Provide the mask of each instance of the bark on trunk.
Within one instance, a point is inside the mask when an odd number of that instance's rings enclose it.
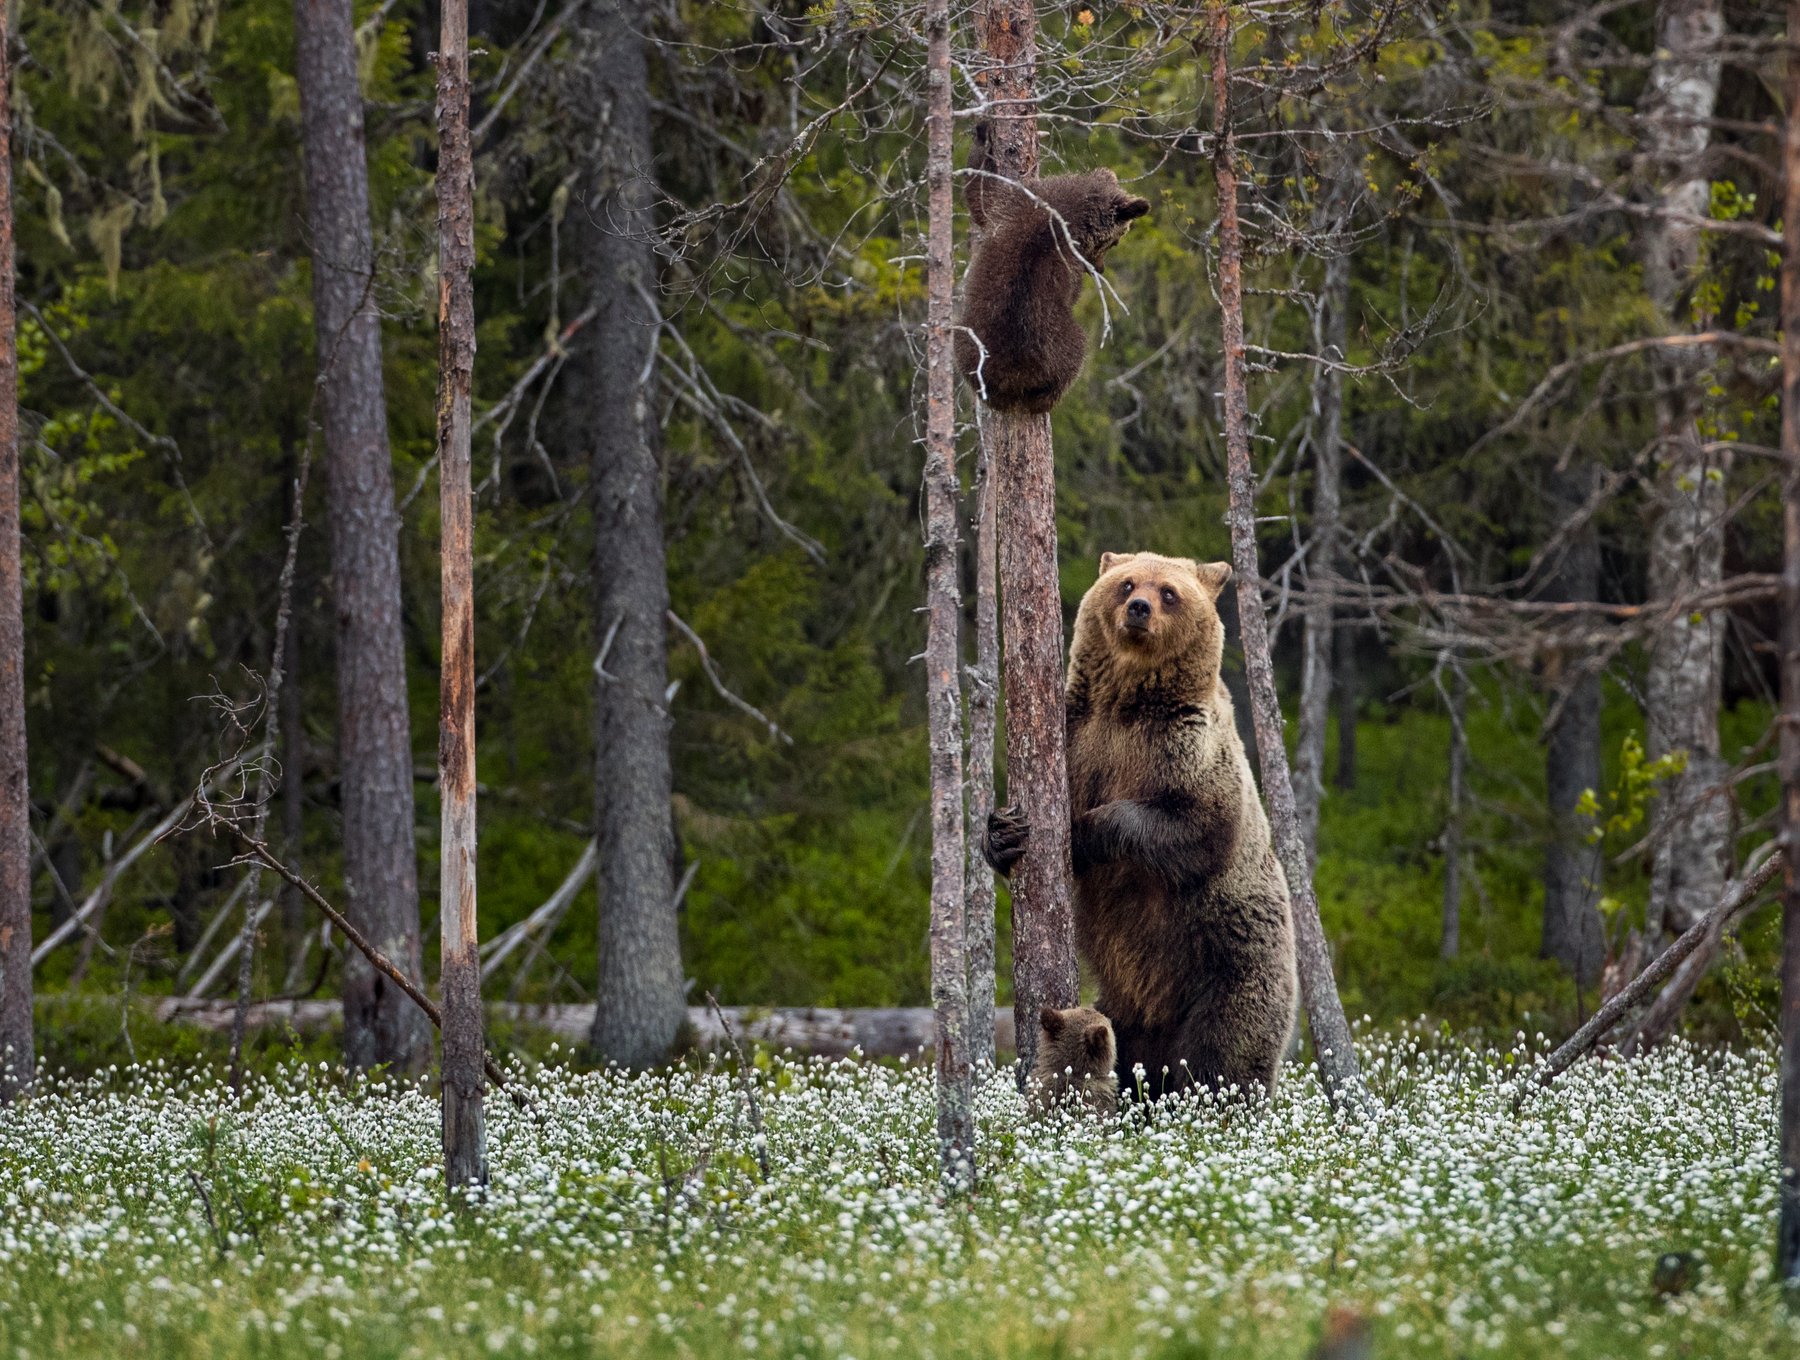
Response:
[[[1560,672],[1552,678],[1555,698],[1562,703],[1546,737],[1546,785],[1551,828],[1545,866],[1541,956],[1563,963],[1581,988],[1597,983],[1604,960],[1603,925],[1599,914],[1598,849],[1586,841],[1593,822],[1576,810],[1583,793],[1601,788],[1601,680],[1576,654],[1562,654],[1555,659]],[[1561,602],[1595,600],[1599,590],[1599,552],[1597,535],[1591,519],[1573,535],[1546,597]],[[1557,524],[1578,512],[1594,489],[1598,468],[1585,462],[1551,475],[1550,490]]]
[[[12,127],[10,37],[9,25],[0,21],[0,1106],[30,1085],[34,1074],[29,816],[29,791],[24,704],[23,610],[20,530],[20,469],[17,414],[17,368],[11,154]]]
[[[1294,769],[1294,795],[1309,864],[1317,861],[1317,828],[1324,791],[1325,743],[1331,696],[1334,610],[1328,605],[1308,609],[1303,620],[1301,688]],[[1342,372],[1326,363],[1315,374],[1312,395],[1313,500],[1306,568],[1309,581],[1327,582],[1336,574],[1340,532]],[[1321,210],[1329,235],[1315,336],[1316,351],[1325,359],[1342,362],[1346,349],[1351,263],[1347,233],[1354,189],[1347,164],[1334,165]]]
[[[1447,961],[1456,959],[1460,950],[1462,837],[1467,757],[1465,722],[1467,706],[1467,678],[1459,666],[1453,674],[1450,698],[1450,733],[1448,809],[1443,841],[1444,853],[1444,873],[1440,957]]]
[[[1781,446],[1785,461],[1783,492],[1784,551],[1781,633],[1781,716],[1778,760],[1783,794],[1779,835],[1784,855],[1783,938],[1779,1024],[1781,1048],[1780,1159],[1777,1277],[1786,1282],[1800,1281],[1800,41],[1800,0],[1789,0],[1787,30],[1789,39],[1786,99],[1784,253],[1781,269],[1782,347],[1782,409]]]
[[[1654,849],[1646,931],[1653,950],[1689,927],[1719,898],[1731,864],[1731,821],[1719,732],[1725,615],[1720,611],[1681,612],[1651,634],[1646,682],[1647,747],[1651,759],[1685,751],[1686,767],[1663,786],[1653,808]],[[1659,0],[1649,82],[1640,104],[1643,148],[1658,193],[1655,213],[1644,220],[1639,242],[1645,290],[1665,326],[1678,331],[1700,255],[1701,231],[1690,221],[1708,216],[1710,187],[1704,161],[1721,76],[1722,0]],[[1707,448],[1695,423],[1711,355],[1705,348],[1689,346],[1658,351],[1652,362],[1657,381],[1658,468],[1649,553],[1649,595],[1662,600],[1717,586],[1722,577],[1728,453]]]
[[[1014,1008],[1019,1047],[1016,1077],[1022,1089],[1035,1057],[1039,1013],[1044,1006],[1064,1008],[1077,1004],[1079,975],[1074,942],[1065,737],[1063,623],[1057,555],[1054,460],[1049,416],[982,409],[982,434],[1001,497],[998,542],[1005,663],[1005,720],[1009,801],[1032,827],[1027,849],[1010,876],[1013,923]],[[986,62],[978,77],[992,108],[990,148],[994,171],[1020,181],[1037,174],[1035,9],[1030,0],[988,0],[979,21]]]
[[[948,1193],[961,1193],[973,1183],[974,1151],[964,887],[965,863],[959,627],[960,605],[956,475],[954,467],[955,375],[952,362],[953,250],[953,133],[948,0],[927,0],[928,195],[926,376],[927,404],[925,452],[928,695],[932,829],[932,877],[930,923],[931,986],[934,1014],[938,1133],[942,1183]]]
[[[300,658],[299,611],[293,608],[286,635],[282,663],[284,682],[280,706],[282,777],[281,784],[283,853],[289,863],[303,868],[304,812],[304,739],[299,670]],[[305,905],[298,891],[284,883],[280,889],[282,933],[288,952],[286,989],[291,990],[297,979],[297,968],[304,955],[307,922]],[[290,506],[290,515],[298,515],[299,506]]]
[[[979,454],[975,482],[975,511],[972,537],[975,557],[974,588],[975,663],[969,671],[969,764],[967,782],[967,879],[965,907],[969,1002],[970,1059],[977,1071],[993,1068],[997,1058],[993,1038],[996,995],[996,881],[980,847],[994,805],[999,645],[995,478],[983,444]]]
[[[1283,722],[1276,690],[1256,541],[1256,478],[1250,456],[1241,270],[1242,248],[1237,202],[1236,144],[1231,125],[1228,56],[1231,20],[1224,0],[1214,0],[1213,15],[1212,87],[1215,125],[1214,169],[1219,211],[1219,280],[1224,366],[1224,422],[1229,468],[1229,519],[1238,592],[1240,629],[1264,788],[1277,855],[1289,883],[1302,996],[1323,1081],[1334,1104],[1359,1107],[1369,1100],[1334,979],[1297,811],[1283,737]]]
[[[328,512],[337,625],[338,723],[348,917],[415,981],[421,974],[411,743],[409,731],[396,513],[386,423],[379,316],[373,295],[375,266],[356,48],[350,0],[295,0],[296,66],[301,104],[315,319],[329,488]],[[346,1062],[361,1068],[384,1062],[403,1074],[421,1070],[430,1057],[430,1026],[394,987],[357,956],[347,956],[343,976]]]
[[[469,124],[468,0],[442,0],[439,50],[437,54],[439,333],[437,438],[440,467],[442,628],[439,753],[441,848],[442,1139],[447,1187],[477,1186],[486,1183],[483,1065],[484,1043],[477,919],[475,670],[470,423],[475,338],[472,281],[474,262],[473,171]]]
[[[591,485],[595,520],[594,617],[596,647],[595,816],[600,853],[598,1002],[591,1042],[598,1056],[635,1068],[660,1062],[673,1046],[686,1015],[674,893],[665,616],[669,605],[662,523],[663,493],[654,379],[659,327],[649,89],[642,10],[611,0],[588,7],[574,26],[569,79],[588,140],[580,153],[589,167],[579,188],[572,247],[596,318],[593,341],[577,350],[564,389],[581,407],[569,426],[591,440]]]

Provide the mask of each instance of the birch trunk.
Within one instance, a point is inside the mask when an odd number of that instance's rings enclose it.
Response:
[[[16,329],[11,138],[12,132],[10,22],[0,7],[0,1106],[31,1085],[34,1069],[28,768],[25,724]]]
[[[442,0],[437,63],[439,364],[437,438],[440,464],[442,635],[439,736],[441,957],[442,1137],[447,1187],[479,1186],[486,1183],[483,1068],[484,1042],[477,916],[475,671],[470,424],[475,342],[472,275],[474,265],[473,172],[469,124],[468,0]]]
[[[927,37],[928,157],[927,321],[926,342],[927,412],[925,457],[927,606],[926,659],[930,737],[932,856],[930,942],[941,1177],[947,1193],[960,1193],[973,1183],[974,1149],[964,891],[965,863],[959,628],[960,605],[956,476],[954,466],[955,375],[952,362],[953,250],[953,129],[948,0],[928,0],[925,16]]]
[[[564,388],[575,404],[568,426],[590,442],[594,521],[595,817],[599,855],[599,983],[592,1046],[599,1056],[636,1068],[665,1059],[686,1016],[674,890],[666,628],[668,606],[659,421],[655,403],[655,369],[660,327],[649,94],[643,9],[616,0],[600,0],[573,21],[570,81],[587,140],[580,153],[592,168],[579,183],[573,213],[575,258],[596,315],[594,340],[576,350]]]
[[[1334,612],[1329,605],[1308,608],[1303,621],[1301,688],[1294,769],[1294,795],[1309,864],[1317,864],[1317,826],[1324,793],[1325,744],[1332,689]],[[1340,532],[1343,374],[1328,363],[1320,365],[1315,375],[1312,397],[1313,502],[1306,568],[1308,581],[1328,582],[1337,572]],[[1354,190],[1347,165],[1336,164],[1327,188],[1323,211],[1329,234],[1315,343],[1323,360],[1342,362],[1346,351],[1351,262],[1347,233]]]
[[[1032,831],[1025,852],[1010,876],[1013,924],[1014,1011],[1019,1050],[1016,1077],[1022,1089],[1035,1057],[1039,1013],[1044,1006],[1064,1008],[1077,1004],[1079,975],[1074,942],[1064,692],[1063,621],[1057,553],[1054,459],[1049,416],[981,409],[982,435],[999,494],[998,551],[1005,661],[1005,721],[1009,802],[1021,812]],[[990,150],[995,171],[1017,181],[1036,177],[1038,163],[1036,116],[1036,14],[1031,0],[987,0],[979,20],[986,63],[978,76],[992,108]]]
[[[414,831],[413,772],[403,645],[398,529],[389,452],[361,93],[350,0],[295,0],[297,78],[301,105],[315,325],[329,488],[328,513],[337,627],[339,748],[348,918],[415,982],[422,976]],[[402,1074],[421,1071],[430,1056],[430,1026],[389,982],[353,954],[344,962],[345,1058],[354,1067],[387,1063]]]
[[[1727,881],[1731,864],[1731,818],[1719,732],[1725,615],[1720,611],[1683,612],[1651,634],[1645,696],[1648,756],[1686,753],[1686,767],[1663,786],[1653,809],[1654,852],[1646,934],[1654,950],[1709,911]],[[1721,76],[1722,0],[1658,0],[1650,77],[1640,104],[1643,148],[1657,196],[1638,238],[1645,291],[1669,331],[1685,329],[1688,293],[1700,259],[1701,231],[1689,220],[1708,216],[1710,187],[1704,163]],[[1717,586],[1722,578],[1728,453],[1707,449],[1695,422],[1712,356],[1704,347],[1668,347],[1654,356],[1658,449],[1648,586],[1651,599],[1666,599]]]
[[[1238,592],[1241,637],[1263,783],[1277,855],[1290,888],[1302,996],[1322,1078],[1334,1104],[1360,1106],[1369,1100],[1334,979],[1296,806],[1283,737],[1283,722],[1276,690],[1257,550],[1255,504],[1257,481],[1250,457],[1241,267],[1242,245],[1237,203],[1236,145],[1231,122],[1229,80],[1230,15],[1224,0],[1213,0],[1212,89],[1214,106],[1214,169],[1219,211],[1219,295],[1224,353],[1224,422],[1229,472],[1229,519]]]
[[[1778,758],[1782,796],[1779,836],[1784,856],[1781,985],[1779,1027],[1781,1044],[1780,1165],[1777,1277],[1790,1284],[1800,1280],[1800,40],[1800,0],[1789,0],[1785,138],[1784,253],[1781,268],[1782,348],[1782,405],[1781,446],[1785,461],[1783,489],[1784,555],[1781,610],[1781,715]]]
[[[978,1070],[995,1066],[994,1017],[996,994],[996,879],[980,849],[988,818],[995,806],[995,753],[999,667],[998,587],[995,545],[997,506],[993,470],[982,445],[975,478],[975,512],[973,525],[975,662],[969,673],[969,763],[967,780],[966,853],[968,869],[965,902],[971,1064]]]

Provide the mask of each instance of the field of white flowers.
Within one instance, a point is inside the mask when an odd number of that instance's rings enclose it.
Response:
[[[235,1102],[220,1082],[153,1067],[81,1082],[47,1082],[28,1104],[0,1113],[0,1356],[459,1356],[561,1353],[666,1356],[1305,1356],[1332,1305],[1367,1315],[1377,1356],[1533,1355],[1751,1357],[1800,1355],[1800,1322],[1771,1283],[1776,1075],[1771,1054],[1704,1054],[1679,1046],[1637,1064],[1583,1065],[1514,1116],[1510,1096],[1531,1052],[1480,1053],[1389,1037],[1364,1054],[1386,1110],[1362,1123],[1335,1119],[1311,1076],[1296,1068],[1262,1117],[1196,1100],[1113,1124],[1066,1117],[1030,1124],[1009,1080],[989,1081],[980,1102],[980,1193],[964,1204],[938,1196],[931,1078],[924,1066],[772,1061],[754,1075],[767,1136],[755,1139],[737,1076],[707,1062],[650,1077],[544,1068],[519,1077],[533,1108],[490,1104],[491,1194],[471,1212],[447,1211],[438,1168],[438,1110],[426,1094],[295,1066]],[[1695,1252],[1691,1286],[1669,1297],[1651,1287],[1659,1255]]]

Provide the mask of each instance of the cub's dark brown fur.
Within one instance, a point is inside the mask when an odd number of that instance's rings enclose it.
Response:
[[[1214,604],[1232,569],[1146,554],[1104,554],[1100,577],[1077,611],[1067,682],[1068,762],[1077,942],[1101,981],[1098,1005],[1114,1024],[1121,1084],[1133,1090],[1132,1068],[1141,1064],[1150,1095],[1191,1084],[1272,1092],[1294,1020],[1297,983],[1288,891],[1219,671],[1225,634]],[[1028,831],[1009,810],[990,821],[987,851],[996,868],[1006,873],[1022,851]]]
[[[1106,253],[1124,237],[1132,221],[1148,213],[1149,201],[1124,193],[1113,170],[1101,169],[1017,184],[977,173],[965,196],[973,220],[986,231],[967,274],[963,312],[955,339],[958,368],[991,407],[1038,413],[1051,411],[1077,377],[1085,356],[1085,336],[1073,313],[1089,265],[1103,273]],[[992,172],[985,124],[977,126],[971,169]]]
[[[1034,1107],[1041,1113],[1062,1104],[1070,1091],[1077,1091],[1084,1106],[1097,1113],[1113,1113],[1117,1110],[1118,1083],[1115,1071],[1117,1057],[1114,1033],[1108,1018],[1094,1008],[1080,1007],[1061,1010],[1045,1007],[1040,1014],[1040,1036],[1031,1077],[1031,1090]]]

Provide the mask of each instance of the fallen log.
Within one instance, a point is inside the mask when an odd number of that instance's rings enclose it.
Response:
[[[696,1046],[704,1050],[730,1048],[726,1024],[742,1038],[809,1055],[840,1057],[859,1049],[866,1057],[895,1057],[929,1051],[933,1040],[933,1016],[930,1008],[814,1008],[690,1007],[687,1014]],[[593,1006],[578,1004],[542,1005],[501,1002],[488,1005],[493,1019],[538,1027],[571,1044],[584,1046],[592,1029]],[[341,1020],[341,1007],[335,999],[261,1002],[250,1006],[248,1026],[291,1026],[300,1033],[318,1032]],[[234,1005],[227,1001],[170,997],[157,1007],[158,1018],[224,1032],[230,1029]],[[1009,1010],[995,1012],[995,1051],[1016,1052],[1013,1015]]]

